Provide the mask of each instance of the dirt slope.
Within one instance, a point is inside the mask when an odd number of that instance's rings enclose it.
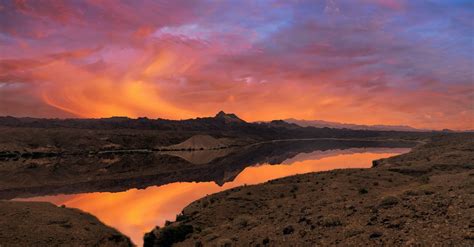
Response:
[[[225,148],[232,144],[232,141],[224,138],[218,139],[208,135],[195,135],[181,143],[174,145],[173,145],[166,147],[166,149],[173,150],[208,150]]]
[[[174,151],[162,152],[162,154],[165,154],[173,156],[179,157],[193,164],[199,165],[206,164],[207,164],[218,158],[226,156],[235,151],[233,148],[226,148],[224,149],[205,150],[185,151]]]

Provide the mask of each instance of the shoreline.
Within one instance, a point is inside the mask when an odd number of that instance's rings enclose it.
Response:
[[[306,153],[318,150],[325,151],[334,149],[341,150],[360,147],[373,148],[387,147],[394,148],[412,148],[412,144],[396,142],[382,142],[332,141],[295,141],[263,144],[246,148],[211,151],[182,152],[144,153],[123,155],[109,154],[86,156],[65,156],[60,158],[29,160],[23,160],[4,162],[0,172],[5,178],[0,187],[0,199],[58,194],[65,194],[104,191],[122,191],[132,188],[143,188],[153,185],[161,185],[166,183],[184,181],[213,181],[220,185],[230,180],[247,167],[260,163],[278,164],[300,153]]]
[[[50,158],[68,156],[97,155],[112,154],[151,154],[149,153],[165,154],[168,152],[191,152],[208,151],[237,148],[247,148],[265,144],[269,144],[283,142],[306,141],[343,141],[366,142],[381,142],[379,143],[388,142],[413,143],[417,143],[418,146],[426,143],[426,141],[420,140],[392,139],[351,138],[295,138],[293,139],[281,139],[258,142],[242,145],[230,145],[225,147],[202,149],[203,148],[189,149],[167,149],[166,147],[162,148],[145,149],[128,149],[106,150],[75,152],[70,153],[66,152],[36,152],[0,151],[0,159],[10,160],[19,159],[29,159]]]

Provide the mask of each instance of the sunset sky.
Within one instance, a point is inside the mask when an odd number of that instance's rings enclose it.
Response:
[[[132,1],[104,0],[50,1],[0,0],[0,115],[44,117],[99,117],[120,116],[180,119],[213,115],[220,110],[234,113],[248,121],[291,118],[363,124],[401,124],[421,128],[474,129],[474,0],[380,0],[244,1],[207,0],[171,1],[154,0]]]

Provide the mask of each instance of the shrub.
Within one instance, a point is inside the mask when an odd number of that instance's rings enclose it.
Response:
[[[188,219],[189,217],[181,213],[181,214],[176,215],[176,221],[184,221]]]
[[[228,239],[219,239],[218,241],[218,245],[216,246],[223,247],[231,247],[232,245],[232,240]]]
[[[295,231],[294,230],[293,226],[290,225],[286,227],[283,229],[283,234],[286,235],[291,234]]]
[[[360,190],[359,188],[359,194],[367,194],[368,192],[369,191],[365,188],[361,188]]]
[[[240,228],[244,228],[251,227],[256,224],[256,222],[254,218],[248,215],[241,215],[234,219],[234,223]]]
[[[320,224],[325,227],[333,227],[342,225],[342,223],[340,219],[336,216],[328,216],[321,220]]]
[[[397,197],[393,196],[389,196],[384,198],[380,201],[379,206],[381,208],[390,208],[394,206],[399,203],[399,199]]]
[[[193,226],[184,224],[180,224],[176,226],[169,226],[162,228],[157,228],[153,231],[144,235],[144,247],[151,246],[156,246],[171,247],[175,243],[181,242],[181,241],[185,240],[187,236],[193,232]]]

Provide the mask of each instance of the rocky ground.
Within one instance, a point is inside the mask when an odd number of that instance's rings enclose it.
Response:
[[[316,246],[321,245],[360,246],[365,245],[412,246],[474,246],[474,134],[452,134],[435,137],[427,144],[417,147],[410,153],[374,162],[374,169],[350,169],[300,175],[274,180],[260,185],[239,187],[209,196],[194,202],[185,208],[182,215],[177,216],[177,221],[169,224],[165,227],[155,229],[145,236],[145,246]]]
[[[38,202],[22,202],[0,201],[0,246],[4,247],[11,246],[132,246],[131,240],[116,230],[106,226],[93,216],[76,209],[58,207],[50,203]]]

